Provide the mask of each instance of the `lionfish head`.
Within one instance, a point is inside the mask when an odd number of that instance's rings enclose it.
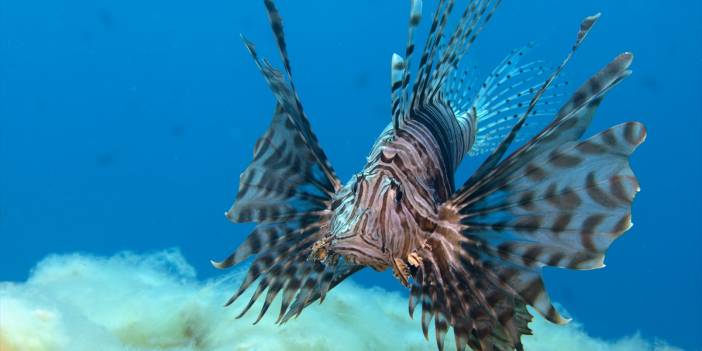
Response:
[[[382,220],[379,215],[383,213],[382,206],[385,198],[393,199],[393,205],[402,195],[399,183],[393,178],[372,173],[361,172],[353,177],[348,183],[336,193],[332,206],[332,216],[327,235],[315,243],[312,250],[312,258],[327,263],[335,263],[340,256],[350,263],[369,266],[380,272],[389,266],[390,256],[386,248],[386,237],[382,231]]]

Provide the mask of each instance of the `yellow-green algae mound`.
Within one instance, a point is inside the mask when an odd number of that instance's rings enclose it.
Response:
[[[203,283],[196,279],[194,270],[176,249],[148,255],[123,253],[107,258],[76,254],[50,256],[39,263],[26,283],[0,283],[0,351],[28,351],[63,350],[77,351],[112,350],[284,350],[435,350],[434,338],[424,341],[418,322],[407,318],[407,300],[399,294],[376,288],[363,287],[351,282],[345,282],[330,294],[324,304],[311,306],[298,318],[281,327],[274,324],[276,313],[270,313],[257,325],[251,325],[257,314],[249,314],[241,319],[235,319],[236,314],[247,301],[246,295],[230,308],[223,308],[222,304],[234,289],[242,274],[234,274],[223,279]],[[610,342],[589,337],[577,322],[566,326],[552,325],[537,317],[532,326],[536,335],[524,338],[527,351],[595,351],[602,350],[625,351],[667,351],[680,350],[661,342],[649,342],[637,335]],[[453,345],[453,340],[446,340],[447,345]]]

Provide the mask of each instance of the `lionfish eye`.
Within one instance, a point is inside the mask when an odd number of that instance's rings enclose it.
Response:
[[[400,203],[403,197],[403,193],[401,185],[399,181],[393,178],[390,181],[390,185],[395,191],[395,200],[397,204],[401,204]]]
[[[395,200],[397,204],[400,204],[403,197],[403,192],[401,188],[398,188],[395,195]]]

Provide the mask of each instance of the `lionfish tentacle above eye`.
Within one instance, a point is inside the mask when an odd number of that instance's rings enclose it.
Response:
[[[425,332],[434,318],[438,348],[443,349],[443,339],[449,327],[453,327],[457,350],[463,350],[467,344],[474,350],[522,350],[521,335],[530,333],[527,325],[531,319],[525,305],[530,305],[548,320],[557,323],[567,322],[552,305],[541,276],[541,267],[549,266],[577,269],[595,269],[603,266],[604,254],[613,241],[631,226],[631,205],[639,184],[629,166],[628,157],[645,138],[645,129],[640,123],[632,122],[618,125],[583,141],[578,141],[591,120],[595,110],[607,92],[627,75],[632,56],[627,53],[620,55],[582,86],[561,109],[552,123],[525,145],[503,160],[504,153],[529,114],[555,77],[572,56],[572,52],[535,94],[526,111],[500,145],[471,178],[440,210],[440,217],[450,224],[438,227],[427,241],[428,249],[419,250],[422,264],[414,275],[411,289],[410,315],[418,303],[422,305],[422,326]],[[573,52],[578,47],[598,16],[584,19]]]
[[[263,316],[276,296],[282,291],[283,297],[278,319],[282,323],[299,314],[304,308],[317,299],[322,299],[327,291],[361,268],[341,261],[336,265],[325,265],[316,261],[308,260],[313,243],[328,234],[332,197],[340,187],[339,181],[312,131],[294,87],[283,31],[282,20],[273,2],[266,0],[265,4],[288,79],[266,61],[259,58],[254,46],[250,41],[243,39],[245,45],[275,96],[276,106],[272,121],[268,129],[255,145],[253,161],[241,175],[236,201],[226,215],[233,223],[257,222],[256,227],[231,255],[221,262],[212,262],[216,268],[227,268],[242,262],[252,255],[256,255],[239,289],[226,304],[231,304],[257,280],[261,281],[239,317],[243,316],[260,296],[267,291],[262,309],[256,322]]]

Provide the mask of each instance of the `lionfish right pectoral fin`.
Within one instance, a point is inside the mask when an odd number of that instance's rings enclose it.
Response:
[[[348,265],[343,262],[336,265],[325,265],[309,258],[314,243],[325,236],[330,218],[332,197],[341,185],[311,129],[294,88],[283,38],[281,18],[271,0],[265,2],[288,75],[289,81],[266,61],[260,60],[252,43],[244,39],[245,44],[274,94],[277,102],[271,125],[255,144],[253,161],[241,175],[236,201],[226,215],[232,222],[257,222],[256,227],[238,248],[225,260],[212,263],[216,268],[226,268],[242,262],[252,255],[256,255],[239,289],[226,304],[231,304],[257,280],[261,279],[249,301],[239,316],[243,316],[263,293],[267,291],[263,306],[256,322],[261,319],[276,296],[282,291],[283,296],[278,319],[281,323],[297,315],[307,306],[317,299],[323,299],[327,291],[358,270],[360,266]]]
[[[551,266],[582,270],[602,267],[605,253],[614,240],[631,227],[631,205],[638,188],[638,182],[629,166],[628,157],[645,139],[645,128],[635,121],[615,126],[586,140],[579,141],[606,92],[630,73],[631,54],[626,53],[619,56],[583,85],[562,108],[553,122],[529,142],[506,158],[501,158],[522,123],[516,124],[513,130],[466,184],[441,207],[440,214],[445,225],[438,228],[428,242],[429,249],[421,250],[422,263],[413,278],[410,301],[410,314],[418,303],[422,305],[422,326],[426,335],[430,322],[434,317],[438,345],[442,349],[444,336],[449,326],[453,327],[458,350],[463,350],[466,344],[477,350],[522,350],[521,335],[529,333],[528,323],[532,319],[525,307],[529,305],[550,321],[558,324],[568,322],[553,306],[542,280],[541,267]],[[596,17],[589,17],[582,28],[587,30]],[[579,41],[586,33],[581,30]]]

